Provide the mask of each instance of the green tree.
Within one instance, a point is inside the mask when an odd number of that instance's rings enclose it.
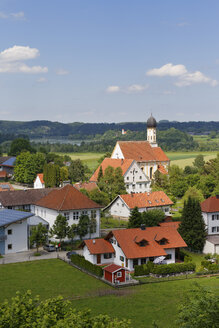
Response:
[[[141,212],[142,217],[142,221],[147,227],[158,226],[159,223],[163,221],[165,217],[165,213],[161,210],[157,209],[153,209],[153,210],[146,211],[142,213]]]
[[[72,225],[68,227],[67,232],[67,236],[71,241],[72,243],[74,238],[77,234],[77,226],[76,224],[72,224]]]
[[[143,222],[142,216],[138,209],[138,207],[135,207],[131,212],[129,218],[128,227],[131,228],[139,228]]]
[[[130,322],[127,320],[122,320],[111,318],[107,315],[101,315],[92,316],[90,310],[80,311],[79,312],[72,308],[70,301],[65,300],[60,296],[46,300],[40,301],[40,296],[32,297],[31,292],[27,291],[23,296],[21,293],[17,292],[15,297],[0,304],[0,328],[28,328],[32,327],[37,328],[90,328],[126,328],[130,327]]]
[[[38,253],[38,251],[39,247],[45,244],[47,239],[48,231],[46,227],[46,226],[41,223],[38,224],[38,225],[31,228],[30,242],[31,246],[35,245]]]
[[[60,240],[60,244],[64,238],[66,238],[68,231],[68,223],[66,217],[60,214],[56,217],[56,219],[51,229],[50,230],[50,235],[55,236],[55,238]]]
[[[201,169],[203,168],[205,164],[204,157],[204,156],[200,154],[198,155],[197,155],[193,163],[193,164],[196,168]]]
[[[192,251],[202,251],[205,243],[207,232],[206,234],[206,229],[205,224],[203,219],[200,205],[199,201],[193,198],[189,197],[188,196],[188,200],[184,202],[184,207],[182,213],[182,220],[178,230],[180,234],[188,246]]]
[[[184,196],[183,199],[187,201],[189,197],[193,198],[199,201],[200,204],[204,199],[204,195],[203,197],[202,191],[193,186],[194,187],[189,187]]]
[[[88,234],[88,233],[90,229],[90,220],[88,216],[89,215],[81,215],[79,219],[79,222],[77,226],[77,232],[81,240],[86,234]]]
[[[103,170],[101,165],[98,173],[98,177],[97,180],[100,181],[100,180],[103,176]]]
[[[60,182],[67,181],[69,177],[68,176],[68,169],[65,165],[64,167],[61,167],[60,170]]]
[[[101,205],[105,206],[109,204],[110,200],[107,193],[103,191],[101,191],[97,188],[92,190],[88,193],[88,197],[97,203]]]
[[[112,201],[117,195],[122,194],[126,194],[126,190],[124,181],[124,177],[123,177],[121,168],[119,167],[115,169],[113,167],[109,166],[105,169],[105,171],[103,176],[98,183],[98,187],[99,187],[101,191],[108,195],[110,201]]]
[[[176,324],[178,328],[219,328],[219,298],[216,294],[209,290],[203,288],[196,284],[189,293],[187,293],[180,305],[178,309],[178,318]]]
[[[84,181],[85,177],[85,168],[83,164],[80,159],[78,159],[73,161],[69,167],[69,177],[71,181],[71,182],[75,182]]]
[[[21,153],[24,152],[28,152],[32,153],[36,152],[34,148],[31,145],[29,140],[27,139],[21,138],[17,138],[12,141],[8,155],[11,156],[17,156]]]

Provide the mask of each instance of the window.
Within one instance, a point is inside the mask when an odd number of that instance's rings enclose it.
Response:
[[[76,211],[74,212],[73,213],[73,220],[78,220],[79,218],[79,213],[80,212]]]
[[[122,202],[122,207],[124,207],[124,204]]]
[[[169,208],[165,208],[165,212],[169,212]]]
[[[129,189],[129,185],[127,183],[126,188]]]
[[[82,213],[82,215],[87,215],[89,213],[85,210],[83,210]]]
[[[117,201],[117,206],[119,206],[119,203]]]
[[[139,184],[139,188],[142,188],[142,184]]]
[[[153,262],[154,261],[154,257],[149,257],[149,261]]]
[[[44,217],[46,217],[46,210],[44,210]]]
[[[219,220],[219,214],[217,214],[217,220]]]
[[[41,217],[43,217],[43,210],[41,208]]]
[[[113,243],[116,244],[116,240],[114,238]]]
[[[129,178],[127,175],[127,180],[128,182]]]
[[[104,259],[108,259],[112,258],[112,254],[110,253],[105,253],[104,255]]]
[[[212,232],[216,232],[217,228],[218,227],[212,227]]]
[[[91,218],[94,219],[96,218],[96,210],[91,210]]]
[[[8,231],[8,235],[12,235],[12,229],[9,229]]]
[[[153,167],[150,167],[150,179],[152,179],[153,171]]]
[[[117,246],[120,248],[119,242],[118,244],[117,242]]]
[[[120,256],[120,259],[123,263],[124,261],[124,257],[122,256]]]
[[[117,272],[117,277],[122,277],[122,272]]]
[[[69,220],[69,212],[64,212],[64,217],[67,219],[65,220]]]
[[[166,258],[165,259],[167,260],[172,259],[172,254],[167,254]]]
[[[138,266],[138,259],[134,259],[133,262],[133,269],[137,264]]]
[[[212,220],[214,220],[215,219],[215,215],[212,215]]]
[[[161,245],[166,245],[167,243],[167,239],[164,238],[160,240],[159,243]]]
[[[141,265],[146,264],[146,258],[142,258],[141,261]]]
[[[12,248],[12,244],[8,244],[8,250],[11,250]]]
[[[217,228],[217,232],[219,232],[219,225]]]
[[[145,240],[141,240],[139,243],[140,248],[141,247],[145,247],[144,246],[148,245],[148,242]]]
[[[139,179],[142,179],[142,176],[139,176]]]

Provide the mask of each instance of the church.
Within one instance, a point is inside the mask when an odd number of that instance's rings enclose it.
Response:
[[[118,141],[112,153],[111,158],[116,159],[132,159],[136,161],[138,165],[144,173],[149,179],[151,181],[153,178],[154,173],[158,170],[163,174],[168,174],[168,168],[170,163],[169,159],[160,147],[158,147],[156,137],[156,133],[157,123],[154,117],[152,115],[147,121],[147,141]]]

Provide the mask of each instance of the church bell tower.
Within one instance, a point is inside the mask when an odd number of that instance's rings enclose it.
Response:
[[[147,121],[147,140],[153,148],[154,147],[158,147],[156,139],[156,131],[157,123],[155,119],[152,115],[152,113],[150,117]]]

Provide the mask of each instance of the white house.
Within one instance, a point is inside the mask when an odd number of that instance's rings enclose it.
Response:
[[[39,217],[34,216],[34,214],[26,212],[19,211],[6,209],[1,209],[0,212],[0,254],[4,255],[5,254],[15,253],[17,252],[26,251],[30,248],[29,239],[31,228],[33,226],[37,226],[40,222],[48,227],[48,222]]]
[[[151,116],[147,122],[147,141],[118,141],[112,153],[111,158],[116,159],[132,159],[136,161],[138,165],[147,177],[152,181],[154,173],[158,170],[163,174],[168,174],[168,169],[170,162],[169,158],[166,155],[161,148],[157,146],[156,135],[156,128],[157,124],[155,119]]]
[[[84,238],[99,237],[100,235],[100,212],[101,206],[90,199],[74,187],[71,185],[66,185],[66,186],[52,190],[49,194],[42,198],[37,202],[35,204],[34,212],[41,217],[46,219],[49,223],[50,228],[52,227],[59,213],[67,218],[69,225],[78,224],[81,215],[88,215],[92,219],[96,219],[96,232],[92,233],[88,233]]]
[[[45,184],[43,178],[43,173],[39,173],[41,174],[37,174],[37,176],[35,180],[34,181],[34,189],[38,189],[45,188]]]
[[[180,247],[188,247],[178,232],[175,226],[171,225],[153,227],[128,229],[113,230],[103,239],[93,240],[95,239],[85,240],[82,244],[84,258],[94,264],[103,264],[112,263],[126,268],[130,271],[134,271],[134,266],[144,264],[150,261],[156,261],[157,259],[162,257],[164,264],[175,263]]]
[[[97,182],[98,180],[98,176],[100,168],[101,166],[102,168],[103,174],[104,174],[107,167],[110,166],[114,168],[120,167],[123,175],[127,193],[135,192],[136,193],[140,193],[145,192],[150,190],[150,180],[140,168],[135,160],[131,159],[121,159],[109,158],[105,158],[103,161],[94,173],[90,179],[90,182]]]
[[[104,211],[109,211],[110,215],[114,217],[127,218],[131,215],[131,210],[138,206],[139,212],[143,212],[154,209],[159,209],[163,210],[166,216],[170,216],[171,207],[173,203],[167,195],[162,191],[154,191],[156,192],[151,192],[135,194],[118,195],[109,205],[104,208]]]

